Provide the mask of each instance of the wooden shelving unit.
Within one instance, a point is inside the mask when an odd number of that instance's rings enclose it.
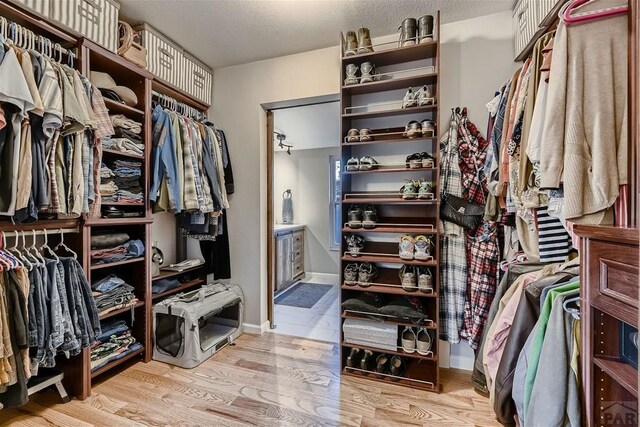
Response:
[[[422,323],[433,335],[433,355],[406,354],[400,347],[395,351],[389,351],[373,346],[365,347],[347,342],[341,330],[341,359],[342,373],[346,375],[436,392],[441,390],[438,367],[437,327],[439,283],[439,251],[437,226],[439,218],[439,149],[436,132],[421,135],[417,138],[407,138],[406,124],[411,120],[429,120],[438,124],[439,111],[440,67],[439,52],[440,16],[438,12],[435,29],[435,41],[406,47],[392,48],[354,56],[341,56],[341,156],[343,171],[341,178],[343,237],[356,234],[365,237],[365,244],[359,256],[351,257],[343,238],[342,247],[342,270],[350,263],[372,262],[378,266],[378,275],[369,286],[346,285],[341,271],[341,301],[351,298],[362,292],[376,293],[385,299],[400,296],[419,298],[427,310],[428,321]],[[401,356],[408,367],[401,378],[379,377],[373,372],[363,372],[346,366],[346,358],[352,347],[364,348],[374,352]],[[428,235],[435,243],[434,258],[426,261],[400,259],[398,251],[398,243],[390,242],[390,237],[406,235]],[[433,292],[409,291],[402,288],[398,270],[403,264],[429,268],[433,279]],[[400,192],[379,191],[375,188],[400,188],[406,179],[423,178],[431,180],[434,190],[434,199],[402,199]],[[344,85],[345,67],[349,64],[359,65],[368,60],[387,78],[367,83]],[[434,90],[435,102],[431,105],[403,108],[392,103],[402,99],[401,89],[416,88],[429,84]],[[374,228],[350,228],[347,224],[348,209],[354,205],[374,205],[379,217]],[[398,158],[381,163],[376,169],[365,171],[345,171],[345,165],[350,158],[369,155],[376,159],[376,153],[382,153],[388,158],[397,153]],[[406,166],[406,156],[416,152],[427,152],[435,158],[435,168],[410,168]],[[370,128],[371,141],[347,141],[348,130]],[[375,315],[375,320],[398,326],[398,338],[405,326],[418,326],[410,321]],[[343,311],[341,319],[371,319],[367,314]],[[364,105],[376,106],[363,109],[350,107]],[[380,70],[386,66],[393,66],[393,71]],[[380,106],[387,103],[388,109]]]

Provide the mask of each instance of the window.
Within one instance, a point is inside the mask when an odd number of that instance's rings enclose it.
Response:
[[[341,210],[341,159],[337,156],[330,156],[329,160],[330,166],[330,209],[329,216],[331,221],[330,228],[330,250],[340,250],[341,240],[342,217]]]

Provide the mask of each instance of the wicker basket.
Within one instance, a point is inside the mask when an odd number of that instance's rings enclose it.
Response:
[[[139,43],[139,35],[135,32],[133,30],[129,24],[123,21],[119,21],[118,29],[119,33],[119,46],[117,52],[119,55],[142,68],[147,68],[147,49]]]

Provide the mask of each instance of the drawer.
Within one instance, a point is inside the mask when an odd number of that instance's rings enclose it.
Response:
[[[299,275],[304,273],[304,264],[302,263],[296,263],[294,267],[294,271],[293,276],[296,277]]]
[[[639,276],[638,247],[621,244],[615,244],[593,240],[589,242],[588,256],[594,260],[587,271],[587,279],[590,283],[590,292],[589,297],[593,306],[610,313],[619,319],[633,325],[637,323],[636,315],[638,307],[639,286],[638,281]]]
[[[298,249],[294,248],[294,250],[293,254],[294,254],[293,258],[295,263],[302,262],[303,262],[304,258],[304,253],[302,249]]]
[[[157,30],[147,24],[142,24],[132,28],[139,33],[142,46],[146,48],[148,53],[147,62],[147,69],[156,77],[166,83],[179,89],[181,88],[183,79],[181,71],[184,67],[184,57],[182,48],[173,42]]]
[[[194,57],[185,51],[181,73],[183,77],[181,80],[179,88],[183,90],[194,98],[208,105],[211,105],[213,76],[213,72],[207,67]]]
[[[293,234],[294,247],[299,245],[300,247],[304,246],[304,231],[302,230],[298,231],[295,231]]]
[[[54,21],[71,30],[89,39],[113,52],[117,52],[118,42],[118,27],[119,5],[116,1],[110,0],[57,0],[51,2],[49,18]]]

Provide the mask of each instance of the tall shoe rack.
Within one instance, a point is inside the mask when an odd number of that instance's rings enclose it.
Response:
[[[116,274],[133,287],[138,302],[135,306],[113,311],[100,317],[101,321],[115,319],[124,320],[130,325],[133,335],[142,345],[141,349],[92,371],[90,358],[91,348],[84,348],[79,355],[70,358],[58,357],[57,365],[64,373],[63,383],[69,394],[83,400],[90,396],[93,383],[100,378],[118,371],[136,361],[150,362],[153,353],[152,334],[152,316],[153,304],[172,294],[195,287],[204,282],[204,273],[200,267],[179,273],[164,273],[153,279],[151,273],[151,224],[153,220],[151,204],[147,196],[150,188],[150,173],[152,141],[151,132],[152,92],[155,91],[169,96],[200,111],[206,111],[208,106],[192,98],[176,88],[154,78],[152,74],[87,39],[80,38],[37,17],[17,6],[0,1],[0,15],[60,44],[66,48],[76,49],[77,57],[74,66],[82,75],[89,76],[92,71],[106,72],[120,85],[128,87],[137,95],[138,105],[131,107],[105,98],[105,104],[110,114],[120,114],[142,123],[142,134],[146,152],[141,156],[103,149],[103,162],[108,163],[119,159],[141,162],[144,203],[130,204],[102,202],[102,206],[113,205],[127,212],[137,212],[139,216],[127,218],[97,218],[85,216],[77,219],[51,220],[45,219],[26,224],[13,224],[7,221],[0,221],[0,229],[10,237],[14,231],[39,234],[48,229],[52,240],[57,240],[56,232],[70,233],[65,237],[65,243],[76,252],[90,284],[110,274]],[[146,253],[141,257],[105,264],[93,264],[90,257],[91,245],[91,236],[107,230],[127,233],[133,239],[143,240]],[[170,291],[152,296],[152,281],[164,278],[181,276],[188,272],[193,279]]]
[[[438,227],[439,213],[439,148],[437,135],[440,67],[440,13],[437,11],[434,28],[434,40],[420,44],[382,49],[374,45],[374,52],[345,57],[345,41],[341,39],[341,154],[343,172],[341,177],[343,230],[342,237],[341,302],[363,292],[377,293],[384,298],[402,296],[418,298],[427,309],[429,319],[416,324],[398,318],[384,317],[342,310],[342,323],[349,318],[369,318],[396,325],[398,329],[398,344],[396,352],[346,343],[341,329],[341,360],[342,374],[437,392],[441,390],[438,365],[439,355],[438,347],[439,243]],[[375,354],[399,355],[403,358],[406,368],[401,376],[380,375],[360,369],[346,366],[346,359],[353,347],[371,351]],[[406,234],[413,236],[424,235],[431,238],[434,244],[434,259],[427,261],[403,261],[398,254],[398,238]],[[433,293],[403,290],[398,272],[403,264],[429,268],[433,278]],[[405,326],[427,326],[432,339],[432,351],[428,356],[403,351],[400,339]],[[344,284],[344,267],[351,262],[369,262],[377,264],[379,275],[369,287],[363,287]],[[356,205],[374,205],[378,212],[377,226],[372,229],[351,229],[346,224],[349,207]],[[425,178],[433,184],[434,200],[403,200],[399,192],[405,178],[412,179]],[[372,63],[381,75],[381,80],[345,86],[345,69],[348,64],[360,65],[367,61]],[[435,93],[435,102],[431,105],[401,108],[404,91],[410,87],[416,90],[425,85],[430,85]],[[421,121],[426,119],[436,123],[436,131],[431,135],[410,139],[402,135],[407,123],[412,120]],[[345,171],[345,165],[351,157],[361,157],[367,155],[384,160],[373,170]],[[416,152],[427,152],[435,158],[435,168],[409,169],[405,162],[406,156]],[[360,256],[352,257],[348,252],[344,237],[357,233],[365,238],[365,245]],[[349,129],[371,128],[372,141],[346,142]],[[394,107],[392,101],[401,101]],[[371,191],[382,188],[387,191]]]

